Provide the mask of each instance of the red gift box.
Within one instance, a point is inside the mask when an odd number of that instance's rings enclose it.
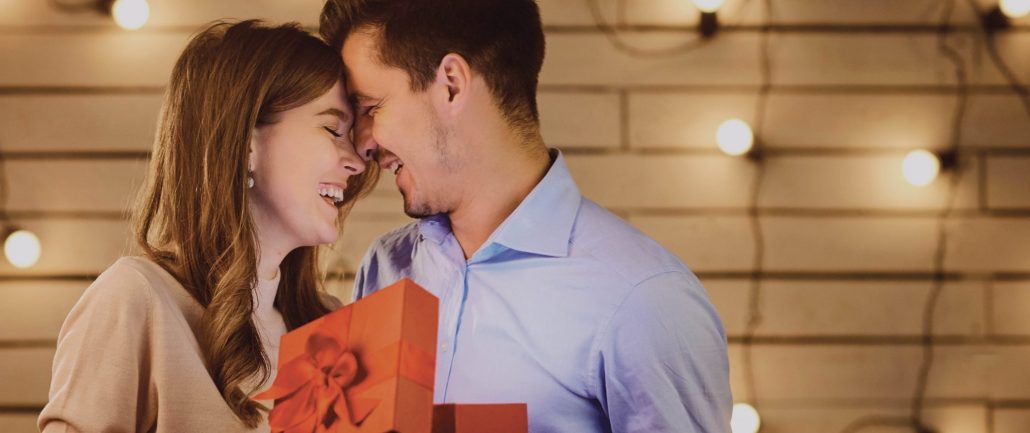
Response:
[[[434,406],[432,433],[528,433],[528,427],[527,404],[445,404]]]
[[[252,397],[257,400],[276,400],[268,418],[272,433],[335,433],[356,432],[377,433],[395,431],[403,433],[430,433],[432,425],[435,354],[439,300],[409,279],[405,279],[282,336],[276,378],[270,389]]]

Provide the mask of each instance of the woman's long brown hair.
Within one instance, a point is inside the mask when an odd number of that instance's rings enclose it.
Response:
[[[271,366],[251,317],[253,310],[252,291],[257,278],[258,247],[254,224],[248,209],[248,156],[253,128],[275,122],[276,114],[304,104],[326,93],[343,75],[341,55],[294,24],[266,28],[258,20],[234,23],[216,22],[192,38],[175,65],[167,89],[154,146],[147,183],[134,210],[135,238],[146,256],[170,272],[205,310],[202,331],[198,338],[209,372],[228,405],[245,425],[252,428],[260,424],[264,407],[249,399],[247,386],[266,382]],[[322,300],[317,247],[301,247],[288,254],[280,266],[281,277],[275,303],[290,330],[330,312]],[[371,189],[378,174],[372,163],[367,171],[349,185],[339,224],[352,206],[353,200]]]

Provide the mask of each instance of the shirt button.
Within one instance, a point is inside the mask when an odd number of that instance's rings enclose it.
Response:
[[[442,343],[440,347],[441,352],[442,352],[446,353],[448,350],[448,344],[446,343]]]

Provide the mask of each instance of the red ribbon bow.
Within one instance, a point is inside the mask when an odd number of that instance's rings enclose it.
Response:
[[[347,394],[348,387],[352,385],[358,373],[358,362],[353,353],[346,351],[337,337],[320,329],[313,332],[307,341],[305,354],[281,366],[271,388],[253,397],[260,400],[276,399],[276,404],[269,417],[269,424],[273,433],[314,433],[343,431],[347,427],[355,428],[374,407],[368,407],[359,419],[354,419]]]

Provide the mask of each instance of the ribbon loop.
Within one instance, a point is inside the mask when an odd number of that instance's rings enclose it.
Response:
[[[310,433],[335,430],[328,427],[342,423],[355,427],[347,401],[346,390],[358,375],[358,362],[354,354],[346,350],[339,338],[323,330],[317,330],[309,336],[305,346],[307,350],[305,354],[281,366],[272,387],[252,398],[262,400],[273,399],[277,402],[269,417],[269,424],[273,433],[285,432]]]

